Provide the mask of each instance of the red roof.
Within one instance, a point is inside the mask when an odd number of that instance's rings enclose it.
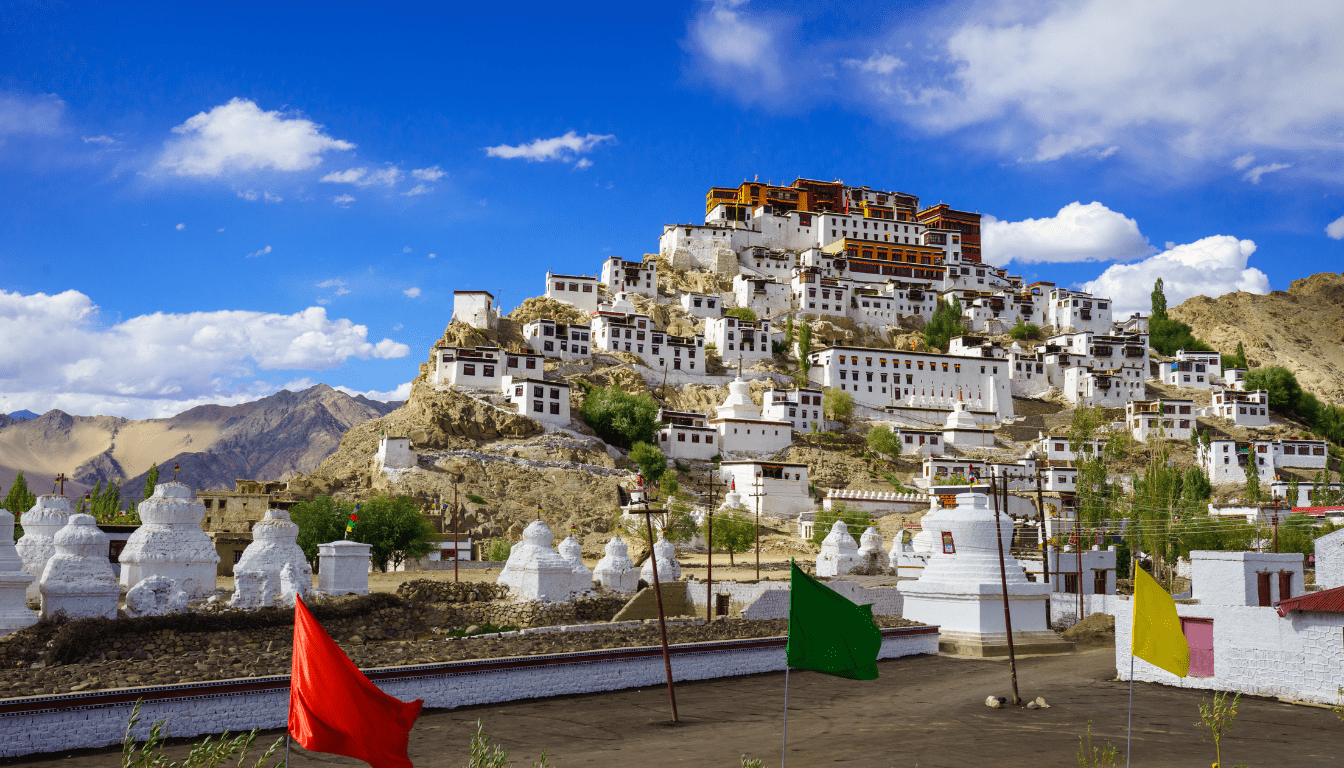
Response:
[[[1279,615],[1285,617],[1290,610],[1344,613],[1344,586],[1331,589],[1308,593],[1295,597],[1279,601],[1276,605]]]

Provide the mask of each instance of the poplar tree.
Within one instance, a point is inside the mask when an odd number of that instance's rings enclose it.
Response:
[[[144,494],[142,498],[149,499],[154,493],[159,475],[159,470],[155,462],[149,470],[146,477]]]
[[[36,495],[29,491],[23,471],[19,471],[4,501],[0,506],[12,513],[16,519],[35,505]]]

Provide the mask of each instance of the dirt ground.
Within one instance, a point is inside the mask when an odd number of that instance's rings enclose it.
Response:
[[[1051,709],[986,708],[986,695],[1010,695],[1007,662],[920,656],[879,662],[880,680],[859,683],[802,671],[789,675],[788,765],[925,766],[930,768],[987,765],[1044,768],[1076,766],[1077,738],[1091,720],[1095,743],[1109,741],[1124,750],[1127,685],[1114,680],[1114,652],[1106,649],[1066,656],[1025,659],[1017,667],[1022,697],[1044,696]],[[411,735],[410,755],[416,766],[449,768],[466,764],[469,737],[479,718],[495,743],[508,750],[515,766],[532,765],[545,747],[553,766],[739,766],[741,755],[762,758],[765,766],[779,766],[784,674],[779,673],[677,685],[681,726],[670,725],[665,687],[424,712]],[[1344,746],[1344,727],[1329,710],[1244,697],[1235,724],[1223,743],[1224,765],[1277,766],[1338,765]],[[1213,763],[1213,744],[1199,741],[1198,704],[1209,693],[1141,683],[1134,688],[1134,765],[1186,767]],[[92,768],[115,764],[115,753],[106,751],[53,755],[16,764]],[[346,758],[294,750],[292,766],[364,765]],[[271,730],[258,741],[267,745],[280,734]],[[185,755],[184,745],[170,749],[176,759]]]

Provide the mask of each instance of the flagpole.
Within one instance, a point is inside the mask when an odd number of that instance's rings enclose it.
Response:
[[[1129,768],[1131,756],[1132,718],[1133,685],[1134,675],[1134,655],[1131,650],[1131,660],[1129,690],[1129,704],[1126,749],[1126,767]],[[1133,622],[1131,622],[1131,641],[1133,630]]]
[[[1014,706],[1022,705],[1018,690],[1010,608],[1006,578],[1005,562],[1000,523],[1000,517],[999,498],[994,477],[991,477],[990,490],[994,503],[997,542],[1006,633],[1013,701]],[[1007,481],[1005,476],[1003,487],[1006,507]]]
[[[290,741],[291,737],[287,725],[286,740],[286,747],[285,760],[284,762],[285,768],[289,768],[290,754]]]
[[[783,743],[781,757],[781,768],[785,766],[787,743],[787,710],[788,686],[789,672],[790,668],[786,661],[786,670],[784,688],[784,707],[783,730]]]

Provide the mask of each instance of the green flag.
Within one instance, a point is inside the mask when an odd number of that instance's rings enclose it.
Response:
[[[792,668],[812,670],[850,679],[869,680],[879,678],[876,661],[882,640],[881,631],[874,622],[871,605],[858,605],[806,574],[794,562],[791,567],[789,630],[786,652],[787,665]]]

